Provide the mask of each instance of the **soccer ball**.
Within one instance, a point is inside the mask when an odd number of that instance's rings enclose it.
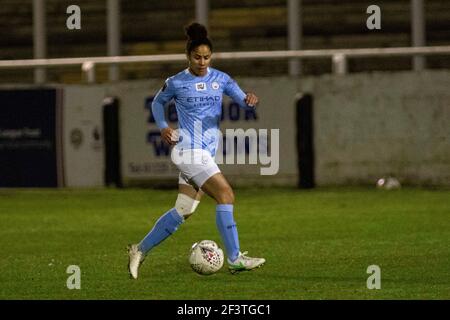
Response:
[[[210,240],[205,240],[198,242],[194,243],[191,248],[189,258],[189,262],[192,269],[197,273],[201,275],[210,275],[218,271],[222,268],[224,261],[224,256],[223,252],[214,241]]]

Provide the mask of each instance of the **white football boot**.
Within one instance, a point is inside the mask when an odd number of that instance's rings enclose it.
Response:
[[[144,254],[138,249],[138,245],[137,244],[133,244],[128,246],[128,250],[129,260],[128,268],[130,276],[134,279],[138,279],[138,271],[140,266],[144,260],[145,258]]]
[[[243,271],[249,271],[260,267],[264,264],[266,260],[263,258],[254,258],[246,256],[247,252],[242,252],[244,253],[239,252],[239,256],[236,260],[232,262],[228,259],[227,259],[229,271],[233,274]]]

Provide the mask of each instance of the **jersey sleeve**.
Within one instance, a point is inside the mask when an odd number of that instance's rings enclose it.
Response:
[[[162,88],[158,91],[152,103],[152,110],[153,116],[158,127],[158,128],[162,129],[168,127],[165,117],[164,107],[166,103],[170,101],[171,99],[175,97],[175,91],[172,82],[168,78],[164,84]]]
[[[175,97],[175,89],[171,79],[169,77],[165,82],[163,86],[157,93],[154,99],[154,101],[156,101],[164,105],[173,98]]]
[[[252,107],[253,106],[248,106],[245,102],[246,93],[244,93],[235,80],[230,77],[227,77],[225,86],[224,90],[224,94],[225,94],[233,99],[233,101],[237,103],[241,108],[247,109],[251,109]]]

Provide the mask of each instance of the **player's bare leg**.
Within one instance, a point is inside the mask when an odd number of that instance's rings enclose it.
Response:
[[[228,182],[222,173],[219,172],[208,179],[202,186],[202,190],[214,199],[215,199],[218,204],[234,204],[234,194],[232,189]]]

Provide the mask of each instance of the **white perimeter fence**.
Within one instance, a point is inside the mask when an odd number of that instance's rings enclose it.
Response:
[[[445,55],[450,54],[450,46],[428,46],[426,47],[408,47],[386,48],[341,49],[311,50],[258,51],[236,52],[220,52],[214,54],[214,60],[239,60],[244,59],[248,60],[293,59],[307,59],[328,58],[332,58],[333,73],[338,74],[347,74],[347,60],[352,58],[371,57],[414,56]],[[9,60],[0,60],[0,69],[46,68],[51,67],[75,66],[80,65],[88,83],[95,83],[95,67],[98,65],[114,65],[134,63],[177,62],[184,61],[186,58],[185,54],[164,54],[162,55],[115,56],[109,57],[91,57],[69,58],[43,59]]]

